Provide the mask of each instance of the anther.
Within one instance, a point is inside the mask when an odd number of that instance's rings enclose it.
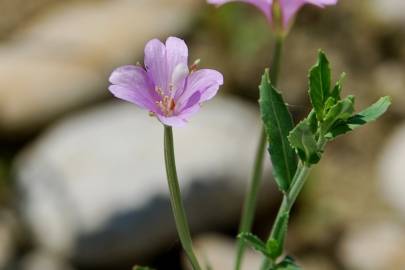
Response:
[[[192,65],[191,65],[189,69],[190,69],[190,72],[193,72],[197,70],[198,66],[201,61],[202,60],[198,59],[197,60],[196,59]]]

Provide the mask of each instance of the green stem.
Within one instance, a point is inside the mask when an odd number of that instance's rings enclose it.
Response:
[[[272,63],[270,67],[270,77],[271,81],[274,86],[277,86],[280,71],[281,61],[283,49],[284,38],[281,36],[277,36],[275,41],[275,45],[273,54]]]
[[[267,142],[267,137],[263,127],[262,128],[254,162],[252,176],[243,207],[241,221],[239,229],[239,233],[246,232],[250,233],[254,217],[257,201],[257,197],[262,178],[263,170],[263,164]],[[275,39],[275,46],[272,61],[270,72],[270,77],[273,84],[277,85],[280,68],[283,44],[283,38],[280,36]],[[235,270],[240,270],[245,249],[245,242],[240,238],[237,243],[237,250],[235,266]]]
[[[283,196],[283,199],[281,204],[268,240],[269,241],[276,238],[278,228],[282,227],[284,224],[286,215],[288,216],[294,204],[306,181],[308,175],[310,171],[310,167],[306,165],[300,164],[292,181],[293,183],[289,192]],[[274,266],[275,262],[270,260],[266,258],[262,265],[261,270],[268,270],[270,266]],[[285,237],[281,237],[282,241]],[[283,243],[279,243],[282,245],[283,247]]]
[[[173,213],[177,230],[182,246],[185,251],[192,266],[193,270],[202,270],[193,251],[190,231],[188,225],[184,207],[182,202],[180,189],[176,170],[174,150],[173,137],[172,128],[168,126],[164,126],[164,151],[166,170],[167,177],[170,194],[170,199]]]
[[[310,172],[311,166],[301,163],[300,163],[297,169],[293,179],[292,184],[289,190],[284,196],[270,234],[268,241],[277,238],[282,241],[280,244],[283,248],[284,244],[283,242],[285,237],[286,231],[282,232],[283,235],[280,238],[277,234],[279,233],[279,228],[283,227],[283,223],[285,222],[285,216],[289,216],[291,210],[297,198],[306,182],[306,180]],[[271,267],[274,266],[275,262],[270,260],[271,259],[266,258],[261,266],[261,270],[267,270]],[[323,150],[327,141],[321,137],[318,141],[317,145],[321,152]]]

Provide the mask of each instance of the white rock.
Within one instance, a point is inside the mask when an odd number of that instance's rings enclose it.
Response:
[[[137,59],[142,60],[144,44],[150,39],[181,33],[187,26],[199,2],[192,0],[175,0],[171,1],[159,0],[115,0],[113,1],[78,1],[62,3],[44,15],[33,21],[30,25],[13,36],[11,40],[2,43],[0,47],[0,113],[0,129],[7,131],[23,131],[47,122],[61,113],[107,94],[106,88],[108,75],[115,66],[132,63]]]
[[[401,217],[405,220],[405,195],[404,197],[405,184],[405,125],[402,125],[392,134],[388,140],[388,142],[383,151],[380,159],[379,170],[379,184],[382,196],[390,205],[400,213]]]
[[[203,235],[195,240],[195,250],[198,260],[202,265],[203,269],[208,269],[209,265],[212,269],[221,269],[226,270],[234,268],[236,249],[236,242],[233,240],[223,236],[211,234],[212,235]],[[263,257],[258,253],[253,251],[248,247],[245,253],[241,269],[244,270],[260,269]],[[186,268],[192,270],[185,256],[183,256],[183,261]]]
[[[371,11],[374,15],[375,17],[384,22],[389,23],[394,23],[398,24],[405,25],[405,17],[403,16],[403,12],[405,9],[405,2],[402,0],[371,0],[367,2],[369,2],[369,6],[371,7]]]
[[[35,251],[23,257],[20,263],[20,269],[23,270],[73,270],[73,268],[67,264],[67,263],[55,256],[43,251]]]
[[[405,231],[402,225],[387,221],[387,222],[361,224],[360,226],[351,229],[345,236],[340,247],[340,257],[347,267],[348,269],[369,270],[394,269],[404,269],[405,265]]]
[[[17,182],[25,199],[21,208],[37,240],[42,248],[68,256],[73,256],[83,261],[104,263],[112,258],[119,260],[123,257],[138,258],[175,241],[176,236],[167,195],[167,187],[163,162],[163,129],[160,123],[132,105],[121,102],[116,102],[61,122],[46,133],[33,145],[18,157],[16,165]],[[217,97],[202,108],[185,128],[174,130],[175,147],[179,176],[193,232],[237,222],[245,184],[249,176],[260,124],[256,109],[232,98]]]

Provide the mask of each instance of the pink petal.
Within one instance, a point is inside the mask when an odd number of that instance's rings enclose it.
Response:
[[[168,81],[169,75],[167,67],[166,48],[162,42],[157,39],[153,39],[146,44],[145,49],[145,57],[144,61],[146,69],[150,78],[152,79],[155,86],[160,88],[164,91],[168,91]]]
[[[312,4],[320,7],[324,7],[326,5],[333,5],[337,3],[337,0],[280,0],[280,2],[283,18],[283,23],[284,27],[287,27],[290,21],[295,15],[302,6],[306,4]]]
[[[183,127],[187,124],[187,120],[182,117],[184,116],[174,116],[168,117],[161,115],[157,115],[157,117],[159,120],[159,121],[168,126],[177,127]]]
[[[196,92],[199,92],[201,96],[199,101],[200,103],[208,100],[215,96],[219,88],[223,83],[223,78],[222,74],[215,70],[207,69],[201,69],[190,74],[187,79],[185,89],[180,95],[175,97],[176,102],[180,111],[186,108],[189,100]]]
[[[267,18],[270,23],[272,20],[272,16],[271,7],[273,0],[208,0],[208,3],[216,5],[221,5],[232,2],[244,2],[253,5],[263,12]]]
[[[169,37],[166,41],[166,50],[167,64],[168,74],[172,80],[172,76],[176,68],[177,67],[181,66],[182,67],[187,67],[188,65],[188,50],[187,46],[183,40],[175,37]]]
[[[182,114],[188,110],[190,108],[199,103],[200,103],[201,99],[201,92],[197,91],[188,99],[186,104],[181,108],[181,112],[180,113]]]
[[[295,15],[298,11],[306,2],[306,0],[280,0],[280,4],[283,18],[283,23],[284,27],[287,27],[290,21]]]
[[[199,100],[200,102],[201,96],[200,92],[195,92],[188,100],[186,105],[180,112],[176,112],[176,115],[175,115],[168,117],[161,114],[156,115],[158,118],[163,124],[175,127],[182,127],[188,122],[189,118],[199,111],[200,107]]]
[[[320,7],[324,7],[326,5],[336,5],[338,1],[339,0],[307,0],[307,4],[308,3],[320,6]]]
[[[150,81],[146,72],[143,68],[137,66],[127,65],[118,68],[114,70],[110,76],[109,81],[113,84],[109,86],[110,92],[115,96],[121,99],[128,101],[137,105],[142,108],[144,108],[152,111],[156,111],[156,106],[152,94],[151,89],[153,89],[152,83]]]
[[[168,117],[161,115],[157,115],[158,118],[163,124],[175,127],[182,127],[186,125],[191,117],[198,112],[200,108],[200,104],[198,102],[183,111],[178,115],[176,115]]]

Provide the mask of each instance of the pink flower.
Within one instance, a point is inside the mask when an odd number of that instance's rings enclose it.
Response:
[[[218,5],[226,4],[226,3],[239,1],[251,4],[255,6],[264,13],[270,23],[273,23],[273,16],[275,5],[278,2],[280,9],[282,20],[282,24],[283,28],[287,28],[291,20],[301,7],[306,4],[310,4],[315,5],[319,7],[324,7],[327,5],[336,5],[338,0],[208,0],[208,3]]]
[[[130,102],[144,109],[148,110],[160,120],[165,125],[177,127],[185,125],[190,117],[198,111],[201,103],[210,99],[215,96],[219,88],[223,83],[223,75],[217,71],[209,69],[205,69],[197,70],[197,62],[188,68],[188,48],[184,41],[178,38],[173,37],[169,37],[164,45],[161,41],[155,39],[150,41],[146,44],[144,61],[145,67],[129,65],[120,67],[114,70],[109,79],[111,83],[109,89],[113,95],[119,98]]]

